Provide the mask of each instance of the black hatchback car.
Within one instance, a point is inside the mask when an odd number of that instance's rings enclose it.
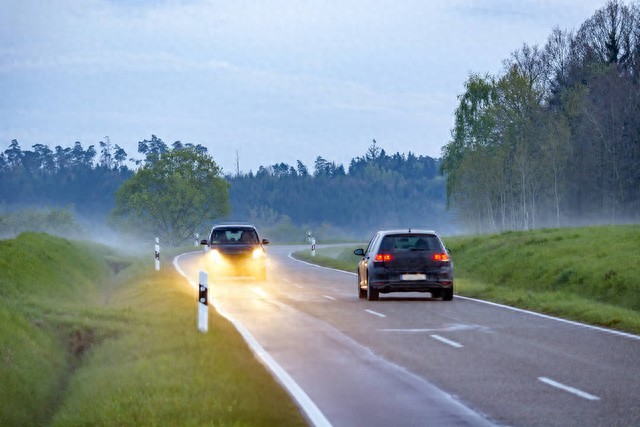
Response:
[[[445,301],[453,300],[453,264],[448,251],[439,236],[433,231],[404,229],[400,230],[378,231],[370,241],[366,250],[361,248],[355,250],[354,254],[363,257],[358,266],[358,294],[360,299],[377,300],[380,293],[399,292],[429,292],[434,297],[440,297]]]
[[[266,252],[264,246],[270,242],[266,239],[260,239],[256,228],[250,225],[231,224],[233,225],[216,225],[212,229],[208,240],[202,240],[200,244],[209,246],[208,260],[209,273],[215,276],[251,276],[260,281],[266,280]]]

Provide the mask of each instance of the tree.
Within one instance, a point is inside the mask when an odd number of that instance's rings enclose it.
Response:
[[[99,144],[101,148],[100,153],[100,157],[99,164],[103,167],[110,169],[112,168],[113,159],[111,142],[109,137],[105,135],[105,141],[100,141]]]
[[[14,168],[20,165],[22,162],[23,153],[17,140],[13,139],[10,144],[9,148],[3,152],[6,155],[7,163],[10,167]]]
[[[185,147],[164,152],[161,157],[151,163],[147,163],[119,188],[116,193],[116,206],[111,215],[112,224],[123,230],[133,231],[150,236],[158,236],[170,245],[178,245],[190,239],[194,232],[208,225],[213,221],[227,216],[230,211],[228,191],[230,186],[221,176],[221,170],[210,155],[201,152],[194,147]]]
[[[115,148],[115,153],[113,156],[116,168],[120,168],[124,166],[124,162],[126,161],[127,155],[126,151],[123,148],[119,147],[116,143]]]
[[[297,174],[300,176],[305,177],[309,175],[308,171],[307,166],[303,164],[300,160],[297,160]]]
[[[611,64],[616,64],[622,69],[627,69],[632,65],[634,49],[634,29],[638,24],[633,8],[625,5],[617,0],[610,0],[604,7],[596,11],[594,15],[583,24],[578,32],[577,39],[583,59]]]
[[[161,156],[169,150],[165,142],[152,133],[151,140],[144,140],[138,142],[138,152],[145,155],[145,162],[149,164],[154,162],[158,160]],[[176,148],[182,148],[182,143],[177,140],[178,144],[173,143]]]
[[[376,145],[377,143],[375,139],[372,139],[372,144],[368,147],[367,152],[365,156],[366,159],[370,161],[374,161],[378,159],[379,156],[380,158],[381,152],[381,148]]]

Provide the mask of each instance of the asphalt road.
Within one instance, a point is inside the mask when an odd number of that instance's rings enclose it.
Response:
[[[249,279],[227,280],[210,284],[210,301],[236,324],[261,360],[270,368],[303,408],[311,424],[342,426],[477,426],[494,424],[516,426],[640,426],[640,337],[610,332],[456,296],[452,302],[430,299],[427,294],[381,294],[379,301],[371,302],[357,299],[355,275],[314,266],[290,259],[289,255],[296,247],[269,247],[269,280],[259,284]],[[191,280],[197,282],[198,271],[205,268],[203,252],[182,255],[174,263]]]

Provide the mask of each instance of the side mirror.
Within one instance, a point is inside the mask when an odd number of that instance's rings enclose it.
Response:
[[[267,245],[269,244],[269,240],[267,239],[262,239],[262,243],[263,245]]]
[[[354,255],[360,256],[364,256],[365,253],[364,250],[365,249],[359,248],[353,251]]]
[[[203,245],[208,245],[208,241],[206,240],[201,240],[200,244]]]

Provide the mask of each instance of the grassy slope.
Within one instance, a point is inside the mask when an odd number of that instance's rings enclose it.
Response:
[[[0,241],[0,339],[1,345],[0,386],[0,425],[44,424],[52,414],[58,402],[58,391],[63,388],[74,362],[66,350],[73,347],[73,338],[78,331],[65,320],[76,315],[78,308],[94,296],[91,277],[108,278],[108,267],[102,262],[95,262],[88,254],[89,248],[83,244],[73,245],[64,240],[37,233],[24,233],[17,239]],[[75,304],[69,305],[69,298],[75,299]]]
[[[171,267],[157,273],[147,260],[138,260],[117,274],[129,261],[102,247],[71,242],[41,234],[24,234],[14,240],[0,241],[0,293],[2,297],[0,308],[0,377],[0,425],[305,425],[304,420],[288,396],[251,353],[240,336],[227,321],[211,312],[209,334],[197,333],[195,293]]]
[[[445,238],[445,243],[451,249],[456,271],[456,293],[489,300],[581,321],[636,333],[640,333],[640,225],[537,230],[526,232],[509,232],[496,235]],[[359,258],[352,254],[353,247],[319,250],[315,262],[354,272]],[[310,260],[308,250],[296,256]]]

